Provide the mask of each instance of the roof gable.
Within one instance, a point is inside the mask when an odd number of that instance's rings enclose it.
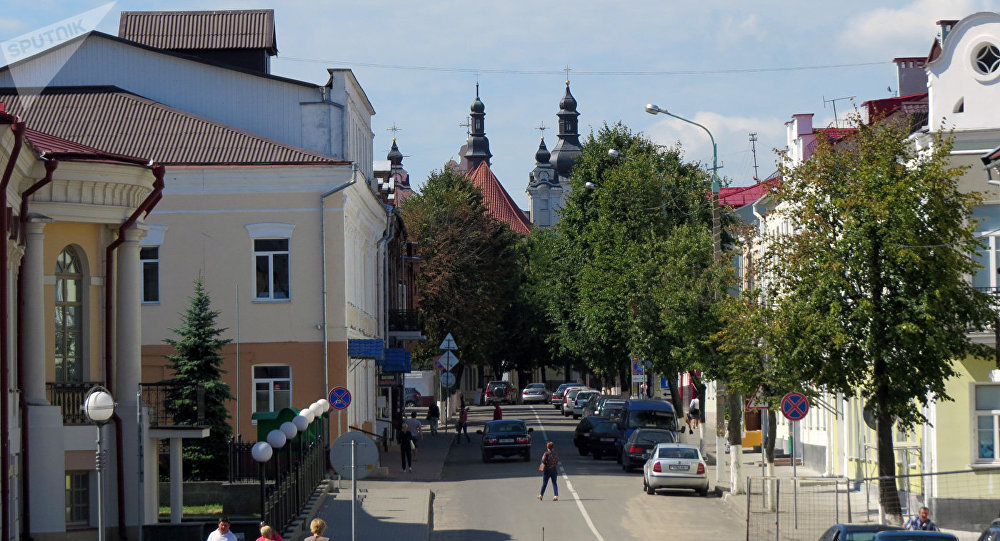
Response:
[[[530,233],[530,225],[524,214],[517,206],[509,194],[500,183],[485,161],[480,163],[477,167],[467,174],[470,179],[482,192],[489,214],[496,219],[508,224],[512,230],[523,235]]]
[[[252,10],[196,11],[122,11],[119,25],[119,37],[157,48],[177,50],[194,49],[263,49],[274,55],[277,51],[273,9],[257,9]]]

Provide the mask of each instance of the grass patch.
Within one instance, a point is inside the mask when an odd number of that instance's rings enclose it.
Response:
[[[223,512],[223,508],[221,503],[216,504],[212,504],[192,506],[183,506],[183,515],[216,515],[221,516]],[[159,514],[169,516],[170,514],[170,506],[159,506]]]

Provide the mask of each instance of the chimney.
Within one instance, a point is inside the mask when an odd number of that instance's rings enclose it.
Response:
[[[940,20],[935,23],[939,26],[939,33],[938,37],[939,43],[942,47],[947,36],[958,21],[959,20]]]
[[[927,92],[927,74],[925,70],[926,61],[926,57],[901,57],[892,59],[897,66],[897,96],[905,96]]]

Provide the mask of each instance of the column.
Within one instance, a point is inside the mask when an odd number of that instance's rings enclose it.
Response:
[[[183,481],[182,483],[183,471],[182,438],[173,437],[169,439],[170,467],[169,477],[170,487],[170,522],[174,524],[178,524],[182,522],[183,508]]]
[[[29,405],[48,405],[45,384],[47,363],[45,352],[46,345],[45,340],[44,266],[44,227],[52,219],[44,218],[33,218],[26,225],[26,250],[23,268],[24,280],[24,330],[26,339],[24,345],[25,397]]]

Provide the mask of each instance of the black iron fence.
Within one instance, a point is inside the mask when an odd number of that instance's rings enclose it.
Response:
[[[47,399],[50,403],[61,408],[63,419],[63,423],[67,425],[88,424],[89,422],[83,412],[82,405],[87,394],[94,386],[103,385],[103,382],[46,382]]]
[[[174,419],[167,406],[170,394],[173,390],[177,388],[177,384],[165,382],[140,383],[142,402],[149,412],[149,422],[151,428],[173,426],[178,424]],[[196,391],[197,399],[197,424],[203,424],[205,407],[205,385],[199,384]]]

